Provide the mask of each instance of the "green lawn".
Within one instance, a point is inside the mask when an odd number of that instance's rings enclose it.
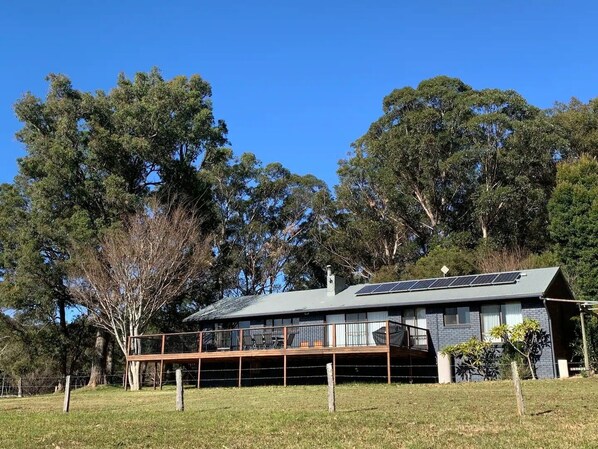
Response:
[[[126,392],[112,388],[72,392],[70,414],[62,414],[62,395],[0,400],[0,448],[244,448],[422,448],[598,448],[598,379],[570,379],[561,381],[526,381],[523,385],[528,415],[520,420],[517,416],[512,384],[506,381],[451,385],[370,385],[358,384],[337,386],[337,413],[327,413],[326,386],[229,388],[225,389],[186,389],[185,394],[186,412],[174,412],[175,393],[171,386],[163,391]]]

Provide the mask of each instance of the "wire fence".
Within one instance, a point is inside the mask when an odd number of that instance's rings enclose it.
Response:
[[[160,363],[143,363],[140,372],[142,388],[157,388],[176,384],[175,375],[176,368],[183,368],[183,383],[189,387],[223,387],[277,385],[283,385],[286,381],[286,385],[323,385],[327,382],[326,363],[316,363],[312,360],[296,365],[289,364],[286,368],[286,377],[283,365],[273,362],[269,364],[255,363],[249,360],[241,362],[240,371],[238,362],[203,364],[199,372],[196,364],[166,364],[160,377]],[[41,376],[27,375],[20,378],[0,372],[0,398],[46,394],[63,392],[66,378],[58,376]],[[337,363],[335,367],[335,376],[337,384],[360,382],[375,382],[382,383],[388,381],[388,366],[384,363]],[[390,365],[391,383],[438,383],[437,365],[429,363],[413,364],[394,363]],[[115,373],[104,377],[102,384],[118,387],[124,387],[124,373]],[[72,374],[70,383],[73,390],[88,386],[90,376],[84,374]],[[583,370],[583,362],[569,363],[569,371],[571,375],[579,375]],[[455,377],[454,381],[464,381]],[[453,364],[450,369],[455,372]]]
[[[65,378],[61,376],[40,376],[26,375],[21,377],[17,377],[6,374],[0,374],[0,398],[37,395],[64,392]],[[90,378],[89,375],[74,374],[70,376],[70,385],[72,390],[78,389],[88,386]],[[119,386],[123,386],[123,373],[105,375],[102,383],[106,385]]]
[[[286,385],[298,385],[313,384],[323,385],[327,383],[326,364],[303,364],[299,366],[287,366],[285,374],[284,366],[243,366],[239,369],[238,362],[235,366],[226,366],[204,367],[198,372],[196,364],[194,367],[182,365],[183,371],[183,381],[185,385],[190,386],[210,387],[215,386],[236,386],[283,385],[286,377]],[[357,382],[388,382],[387,364],[336,364],[335,369],[337,384]],[[403,364],[392,364],[391,369],[391,382],[428,383],[434,383],[438,381],[436,365],[426,364],[407,365]],[[175,365],[165,370],[162,385],[175,385]],[[159,386],[159,373],[150,372],[142,384],[145,386]]]

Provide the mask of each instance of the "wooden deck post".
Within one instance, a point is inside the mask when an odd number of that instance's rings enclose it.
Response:
[[[198,367],[197,382],[197,386],[198,390],[200,388],[201,376],[201,358],[199,358],[198,361]]]
[[[242,385],[242,357],[239,357],[239,364],[238,381],[238,387],[240,388]]]
[[[336,347],[336,323],[333,323],[332,326],[332,347]]]
[[[154,362],[153,385],[153,390],[156,390],[158,373],[157,366],[157,362]]]
[[[243,349],[243,329],[240,329],[239,332],[239,350],[242,351]]]
[[[163,384],[164,366],[164,359],[161,359],[160,362],[160,379],[159,386],[160,390],[162,390]]]
[[[199,331],[199,335],[198,352],[200,353],[202,352],[203,342],[203,331],[201,331],[200,333]]]
[[[386,337],[387,361],[386,359],[387,365],[387,383],[391,385],[391,354],[390,337],[390,333],[389,320],[387,320],[386,323]]]
[[[287,326],[284,326],[283,331],[283,386],[287,387],[287,353],[286,355],[288,342],[287,338],[288,338]]]

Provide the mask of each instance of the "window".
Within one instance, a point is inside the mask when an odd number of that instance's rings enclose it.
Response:
[[[413,309],[403,309],[403,323],[411,326],[415,326],[417,328],[411,330],[412,334],[410,335],[411,341],[410,345],[421,346],[425,346],[427,343],[427,330],[426,312],[426,308],[417,308]]]
[[[295,324],[299,324],[299,318],[295,317],[296,318],[270,319],[266,319],[265,322],[265,326],[268,327],[273,327],[289,326]]]
[[[490,334],[491,329],[499,325],[504,324],[511,326],[522,322],[521,303],[519,302],[510,302],[510,303],[487,305],[481,306],[481,328],[482,336],[485,341],[499,342],[502,340],[491,337]]]
[[[386,325],[386,321],[388,318],[388,311],[374,311],[365,313],[365,312],[341,314],[333,314],[325,316],[328,324],[328,343],[331,347],[333,340],[332,324],[334,323],[336,331],[335,340],[337,347],[350,346],[357,346],[376,345],[372,334],[381,327]]]
[[[444,317],[444,325],[470,325],[470,312],[469,307],[452,307],[450,308],[445,308]]]

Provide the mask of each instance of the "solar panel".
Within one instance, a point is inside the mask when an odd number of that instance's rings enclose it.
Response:
[[[392,293],[397,293],[411,291],[432,290],[446,288],[452,288],[474,286],[496,285],[514,283],[520,277],[520,272],[507,272],[501,273],[447,277],[419,280],[414,280],[365,285],[364,287],[357,291],[356,295],[359,296]]]
[[[497,274],[482,274],[484,275],[480,275],[473,281],[472,281],[470,285],[473,286],[491,285],[494,280],[497,276]]]
[[[427,289],[437,280],[435,279],[427,279],[416,282],[416,284],[412,286],[410,290],[418,290]]]
[[[391,291],[393,287],[395,287],[397,283],[395,282],[391,283],[379,284],[377,288],[372,292],[371,291],[372,294],[387,293]]]
[[[400,292],[407,291],[414,285],[419,281],[401,281],[400,283],[399,281],[391,291],[392,292]]]
[[[451,287],[460,287],[469,286],[470,284],[477,276],[473,275],[469,275],[469,276],[458,277],[451,285]]]
[[[516,281],[520,274],[520,272],[510,272],[506,273],[503,273],[499,274],[493,282],[493,285],[509,283],[513,283]]]
[[[457,278],[453,277],[449,277],[445,278],[438,278],[430,287],[430,289],[445,288],[450,286]]]
[[[375,285],[367,285],[362,288],[358,291],[357,290],[356,295],[362,295],[371,294],[371,292],[375,290],[379,285],[377,284],[373,284]]]

